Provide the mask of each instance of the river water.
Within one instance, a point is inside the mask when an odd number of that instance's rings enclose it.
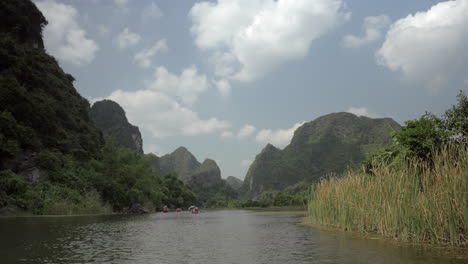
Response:
[[[468,263],[468,259],[447,253],[447,249],[397,244],[382,240],[358,238],[343,232],[317,230],[301,224],[301,216],[282,214],[260,214],[253,211],[228,210],[224,211],[205,211],[195,215],[186,212],[176,213],[141,215],[117,215],[107,216],[0,218],[0,263],[162,263],[207,263],[328,263],[332,264],[355,263]]]

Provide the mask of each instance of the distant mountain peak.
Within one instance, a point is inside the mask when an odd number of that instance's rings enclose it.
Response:
[[[187,153],[187,152],[191,154],[186,147],[182,146],[178,147],[175,151],[172,152],[175,153]]]

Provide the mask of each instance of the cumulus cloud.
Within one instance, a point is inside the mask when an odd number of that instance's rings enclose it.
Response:
[[[302,58],[306,55],[313,40],[317,39],[345,20],[349,18],[349,14],[344,9],[344,2],[340,0],[276,0],[219,0],[215,2],[200,2],[195,4],[190,11],[192,22],[191,32],[194,36],[196,46],[203,50],[212,52],[212,61],[215,65],[215,73],[221,77],[246,81],[257,79],[272,71],[286,61]]]
[[[128,28],[125,28],[123,31],[118,34],[115,40],[117,45],[120,49],[124,49],[131,46],[138,44],[141,40],[141,36],[140,35],[136,33],[130,32]]]
[[[158,41],[157,41],[152,47],[145,49],[135,54],[134,59],[134,60],[140,67],[144,68],[148,68],[151,66],[154,56],[158,53],[162,53],[167,51],[168,50],[167,43],[166,39],[162,39]]]
[[[342,45],[347,48],[358,48],[372,43],[380,39],[382,35],[382,30],[385,30],[390,25],[391,21],[389,17],[385,15],[381,15],[377,16],[370,16],[365,18],[362,28],[364,32],[364,36],[346,35],[342,41]]]
[[[243,167],[249,167],[252,163],[252,161],[250,160],[242,160],[240,164],[242,168]]]
[[[218,90],[221,96],[226,97],[230,95],[232,89],[230,84],[226,79],[222,79],[214,82],[216,87]]]
[[[379,118],[380,116],[374,113],[369,111],[366,107],[351,107],[345,112],[351,113],[357,116],[364,116],[372,118]]]
[[[230,138],[234,137],[234,134],[230,131],[223,131],[221,134],[221,138],[224,139]]]
[[[468,0],[456,0],[439,3],[433,6],[429,10],[415,13],[399,20],[392,24],[381,47],[376,54],[377,62],[393,71],[401,73],[406,80],[422,83],[426,88],[439,89],[449,82],[453,81],[462,83],[466,75],[466,70],[468,66]]]
[[[163,16],[163,12],[162,11],[154,2],[151,2],[149,6],[145,7],[142,13],[141,18],[143,22],[147,22],[151,20],[159,18]]]
[[[265,144],[269,143],[279,148],[283,148],[290,143],[296,129],[303,125],[306,122],[300,122],[302,123],[297,123],[293,125],[293,127],[286,129],[273,130],[269,129],[264,129],[258,132],[256,136],[256,140],[257,142]]]
[[[125,110],[128,118],[130,122],[137,125],[143,129],[150,132],[154,138],[158,138],[181,135],[189,136],[212,133],[225,130],[231,126],[230,122],[213,117],[208,119],[201,119],[198,114],[190,109],[180,104],[165,94],[157,91],[147,89],[129,92],[120,90],[113,92],[107,99],[115,101],[121,105]]]
[[[244,138],[250,136],[255,133],[256,129],[254,126],[248,124],[244,126],[239,130],[239,131],[237,135],[238,138]]]
[[[165,94],[179,98],[184,104],[191,105],[197,101],[200,93],[204,92],[210,87],[206,75],[198,74],[197,68],[193,65],[181,71],[183,72],[178,76],[170,72],[164,67],[159,67],[155,70],[154,79],[146,82],[147,89],[163,92]]]
[[[49,23],[43,31],[45,46],[49,53],[58,58],[59,60],[71,63],[77,65],[87,64],[93,62],[95,55],[99,48],[97,43],[93,40],[86,37],[86,31],[79,26],[78,19],[78,12],[73,6],[56,2],[55,0],[36,1],[35,3],[37,6],[45,16]]]

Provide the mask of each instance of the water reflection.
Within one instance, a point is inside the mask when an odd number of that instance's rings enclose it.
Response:
[[[210,211],[195,215],[184,213],[157,214],[138,216],[65,217],[47,218],[0,218],[0,249],[1,263],[97,263],[267,263],[458,263],[466,263],[467,259],[457,259],[451,255],[445,253],[445,249],[426,248],[418,246],[396,245],[384,241],[356,238],[340,232],[323,231],[303,226],[297,216],[285,215],[259,215],[249,211]]]

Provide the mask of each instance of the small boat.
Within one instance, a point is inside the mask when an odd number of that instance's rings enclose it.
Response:
[[[164,206],[163,209],[163,213],[168,213],[169,212],[169,208],[166,206]]]
[[[176,211],[177,212],[181,212],[182,210],[182,208],[176,208],[175,212]]]
[[[199,212],[199,208],[197,207],[195,207],[191,210],[192,214],[198,214]]]

